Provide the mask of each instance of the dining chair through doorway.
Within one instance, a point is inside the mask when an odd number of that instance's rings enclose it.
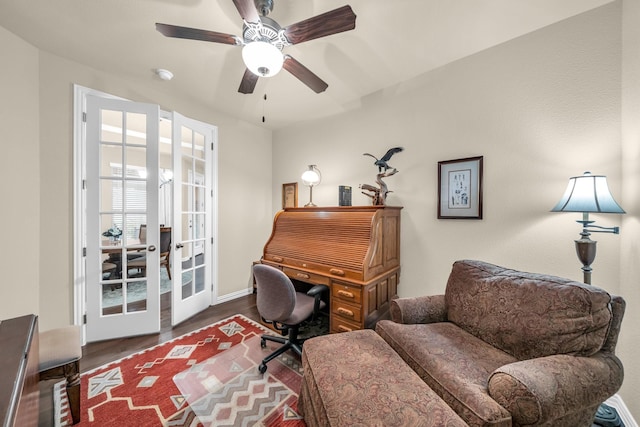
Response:
[[[171,280],[170,253],[171,255],[171,227],[160,227],[160,241],[159,245],[160,255],[160,267],[165,266],[169,280]],[[142,276],[146,276],[146,271],[147,263],[146,256],[138,258],[129,261],[127,267],[130,269],[140,269]]]

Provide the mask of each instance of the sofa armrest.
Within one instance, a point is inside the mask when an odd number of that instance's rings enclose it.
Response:
[[[599,353],[590,357],[580,357],[568,355],[556,355],[516,362],[503,366],[492,373],[489,379],[488,387],[489,395],[511,413],[515,425],[540,425],[578,411],[591,407],[595,408],[618,390],[622,386],[623,370],[620,360],[615,355]]]
[[[442,322],[447,320],[444,295],[434,295],[430,296],[424,296],[405,298],[392,299],[390,307],[391,318],[394,322],[404,324],[416,324]]]

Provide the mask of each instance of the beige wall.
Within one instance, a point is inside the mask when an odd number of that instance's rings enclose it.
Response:
[[[623,217],[621,240],[621,281],[620,294],[625,297],[627,304],[622,336],[618,346],[620,353],[639,360],[637,356],[640,352],[640,329],[636,327],[640,322],[640,262],[640,220],[639,216],[640,210],[640,25],[640,2],[633,0],[624,0],[623,5],[623,27],[622,110],[622,137],[623,205],[628,214]],[[625,379],[622,390],[623,396],[630,396],[635,402],[632,407],[635,419],[640,422],[640,363],[625,363]]]
[[[38,294],[40,277],[38,266],[40,254],[38,248],[40,229],[40,195],[38,85],[38,51],[0,26],[0,51],[3,57],[0,85],[0,145],[2,152],[0,159],[0,223],[4,245],[0,259],[2,278],[0,285],[0,318],[9,318],[38,312],[40,306]]]
[[[403,206],[402,228],[400,296],[443,293],[452,262],[464,258],[480,259],[513,268],[546,273],[583,280],[573,244],[579,233],[578,214],[549,213],[564,191],[569,177],[587,170],[607,176],[612,192],[627,210],[626,220],[637,221],[638,209],[623,203],[621,183],[621,3],[613,3],[492,48],[363,99],[348,113],[317,122],[300,124],[274,134],[273,207],[279,207],[282,183],[299,181],[301,205],[308,201],[308,190],[299,180],[306,164],[317,164],[323,175],[323,182],[314,191],[314,202],[319,205],[338,205],[338,185],[352,185],[354,204],[369,204],[371,200],[360,194],[358,183],[374,184],[376,169],[371,158],[362,155],[365,151],[380,156],[391,146],[404,146],[405,151],[395,155],[390,163],[401,172],[385,180],[391,191],[387,204]],[[437,161],[484,155],[484,220],[437,220]],[[593,282],[611,292],[624,295],[631,305],[639,301],[638,292],[621,280],[621,235],[595,234],[599,252],[594,265]],[[628,370],[637,372],[639,364],[630,343],[629,321],[622,331],[620,356]],[[635,390],[625,388],[624,400],[640,419],[640,394]],[[600,225],[619,226],[621,218],[617,215],[593,216]],[[637,244],[637,231],[624,227],[621,234]],[[633,146],[637,151],[637,135]]]

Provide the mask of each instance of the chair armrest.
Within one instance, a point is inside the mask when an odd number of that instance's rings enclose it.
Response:
[[[516,362],[503,366],[492,373],[489,379],[488,387],[489,395],[511,413],[515,425],[542,425],[582,409],[593,408],[594,412],[597,406],[619,390],[622,384],[623,368],[619,359],[611,354],[599,353],[590,357],[582,357],[567,355],[556,355]]]
[[[441,322],[446,321],[447,318],[444,295],[434,295],[430,296],[424,296],[405,298],[398,298],[391,301],[390,310],[392,320],[397,323],[406,324],[419,324]]]
[[[314,285],[307,293],[308,296],[314,297],[314,306],[312,320],[316,320],[318,313],[320,312],[322,300],[322,294],[329,291],[329,287],[325,285]]]
[[[316,297],[320,296],[322,293],[329,290],[328,286],[324,285],[314,285],[307,293],[307,295],[311,296]]]

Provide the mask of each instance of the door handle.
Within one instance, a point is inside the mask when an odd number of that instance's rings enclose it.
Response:
[[[147,250],[150,252],[154,252],[156,249],[157,248],[153,245],[150,245]]]
[[[179,249],[183,248],[184,246],[183,244],[179,243],[177,244],[176,245],[176,250]]]

